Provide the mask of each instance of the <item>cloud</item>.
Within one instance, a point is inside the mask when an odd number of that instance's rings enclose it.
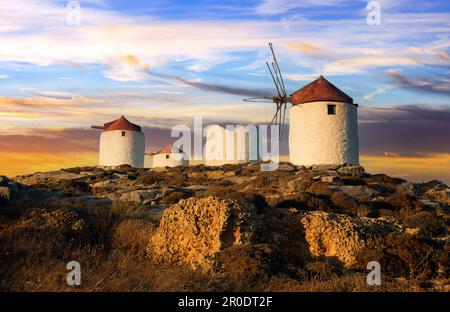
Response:
[[[147,73],[150,68],[149,64],[142,63],[139,58],[133,55],[120,55],[119,57],[111,59],[106,65],[105,76],[108,78],[113,80],[126,82],[127,81],[139,81],[146,80],[148,77]]]
[[[295,0],[263,0],[256,8],[255,13],[262,15],[275,15],[285,13],[291,10],[299,8],[307,7],[330,6],[337,5],[345,1],[339,0],[301,0],[303,1]]]
[[[368,94],[366,94],[363,98],[366,100],[371,100],[377,95],[384,93],[384,92],[393,88],[395,87],[391,85],[385,85]]]
[[[56,153],[79,152],[93,152],[97,150],[98,133],[94,130],[77,128],[61,129],[30,128],[26,130],[29,133],[16,134],[0,135],[0,150],[4,153]]]
[[[387,73],[389,76],[398,86],[419,92],[423,92],[439,94],[450,96],[450,77],[441,78],[423,77],[416,77],[418,76],[409,77],[396,70],[388,70]]]
[[[397,65],[410,66],[420,62],[407,53],[408,41],[419,42],[429,42],[429,46],[416,48],[423,49],[439,49],[433,43],[443,41],[442,34],[449,23],[448,14],[443,13],[399,14],[384,13],[383,28],[375,31],[363,23],[365,19],[357,14],[353,18],[336,19],[332,18],[318,19],[264,20],[239,19],[235,20],[165,20],[152,16],[135,16],[108,10],[108,6],[96,7],[82,6],[82,25],[72,28],[65,23],[66,9],[54,1],[17,0],[13,6],[0,2],[0,46],[0,62],[18,62],[35,64],[41,66],[55,64],[104,64],[103,74],[111,79],[121,81],[140,81],[146,79],[142,66],[162,67],[166,65],[181,64],[191,71],[202,72],[216,65],[236,60],[237,53],[256,53],[265,47],[268,41],[275,41],[276,46],[295,45],[308,56],[318,58],[307,62],[303,61],[296,55],[291,58],[293,66],[301,65],[326,74],[338,74],[359,72],[376,67]],[[319,1],[267,0],[260,3],[256,10],[265,13],[281,12],[298,7],[339,5],[347,1],[333,0]],[[431,60],[445,62],[447,55],[442,49]],[[364,50],[372,50],[379,51],[381,58],[364,54]],[[126,55],[139,60],[140,64],[122,59]],[[281,48],[279,57],[289,56],[289,52]],[[323,64],[323,57],[332,64]],[[265,69],[262,61],[259,69]]]
[[[371,155],[394,155],[420,157],[435,154],[450,154],[450,144],[448,144],[448,133],[450,133],[450,108],[446,107],[438,108],[432,108],[423,106],[409,105],[410,106],[387,107],[360,107],[359,112],[360,115],[359,120],[360,150],[362,154]]]
[[[325,52],[321,49],[314,45],[307,43],[295,43],[297,44],[292,44],[288,45],[288,47],[294,50],[302,53],[306,55],[315,57],[319,58],[323,58],[325,56]]]
[[[359,57],[344,59],[337,60],[327,64],[324,67],[324,72],[327,74],[350,73],[356,73],[361,72],[368,69],[373,69],[377,67],[407,66],[411,66],[418,65],[417,61],[411,58],[405,57],[374,57],[362,56],[364,57]]]
[[[262,89],[258,90],[259,89],[253,89],[245,88],[234,86],[230,86],[215,84],[189,80],[179,77],[177,77],[178,80],[190,86],[206,91],[222,93],[234,95],[237,95],[249,97],[259,97],[268,96],[267,91]]]

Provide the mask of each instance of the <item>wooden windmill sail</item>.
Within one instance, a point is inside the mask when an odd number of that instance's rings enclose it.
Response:
[[[286,106],[290,101],[290,97],[287,95],[281,71],[273,48],[273,44],[269,42],[269,45],[273,59],[271,63],[267,62],[266,63],[268,69],[275,86],[276,90],[276,95],[272,96],[260,97],[254,97],[245,99],[243,101],[252,102],[275,103],[276,107],[276,111],[271,121],[270,125],[274,124],[278,124],[280,128],[279,139],[281,140],[285,123],[286,110]]]

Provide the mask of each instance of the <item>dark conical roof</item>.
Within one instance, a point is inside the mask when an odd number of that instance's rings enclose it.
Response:
[[[325,101],[346,102],[345,103],[353,104],[353,99],[335,86],[321,75],[319,78],[310,83],[291,94],[291,103],[294,105],[310,102]]]
[[[141,127],[138,125],[134,124],[129,121],[122,115],[119,119],[113,121],[108,123],[105,123],[104,126],[92,126],[92,128],[96,129],[100,129],[106,131],[122,130],[125,131],[127,130],[141,132]]]

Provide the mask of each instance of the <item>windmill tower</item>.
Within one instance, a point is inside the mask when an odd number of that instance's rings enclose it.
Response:
[[[280,125],[280,142],[283,136],[283,128],[285,121],[286,104],[291,102],[289,129],[289,152],[290,162],[296,165],[341,164],[350,164],[355,165],[359,164],[359,148],[357,114],[358,104],[353,104],[353,99],[335,86],[322,76],[298,90],[289,96],[287,96],[281,72],[271,43],[269,43],[273,58],[272,64],[266,63],[278,94],[271,97],[263,97],[251,98],[243,101],[262,102],[272,102],[276,104],[276,112],[271,122]]]
[[[118,166],[126,164],[137,168],[141,168],[144,166],[145,144],[145,138],[144,134],[141,130],[141,127],[128,121],[124,116],[123,116],[118,119],[100,126],[92,126],[93,129],[98,129],[103,130],[100,139],[99,166]]]
[[[327,164],[350,164],[355,165],[359,164],[359,149],[357,115],[357,104],[353,104],[353,99],[340,90],[321,75],[319,78],[295,92],[291,96],[291,102],[293,106],[290,111],[290,127],[289,140],[290,160],[293,164],[304,165]]]

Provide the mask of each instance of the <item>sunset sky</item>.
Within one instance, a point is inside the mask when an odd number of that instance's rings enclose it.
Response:
[[[273,86],[265,64],[270,58],[267,42],[273,42],[289,94],[322,74],[358,102],[361,162],[370,173],[386,173],[413,181],[439,179],[450,184],[450,1],[379,0],[381,11],[381,25],[367,25],[367,1],[327,0],[183,1],[177,0],[131,1],[81,0],[81,21],[78,26],[67,22],[67,1],[41,0],[0,0],[0,175],[14,175],[74,166],[97,164],[99,131],[89,129],[92,124],[103,124],[124,115],[131,121],[143,126],[146,136],[147,151],[154,150],[172,141],[169,130],[176,124],[192,124],[194,116],[202,116],[206,122],[269,123],[275,108],[270,104],[242,102],[243,98],[260,94],[265,95],[273,93]]]

